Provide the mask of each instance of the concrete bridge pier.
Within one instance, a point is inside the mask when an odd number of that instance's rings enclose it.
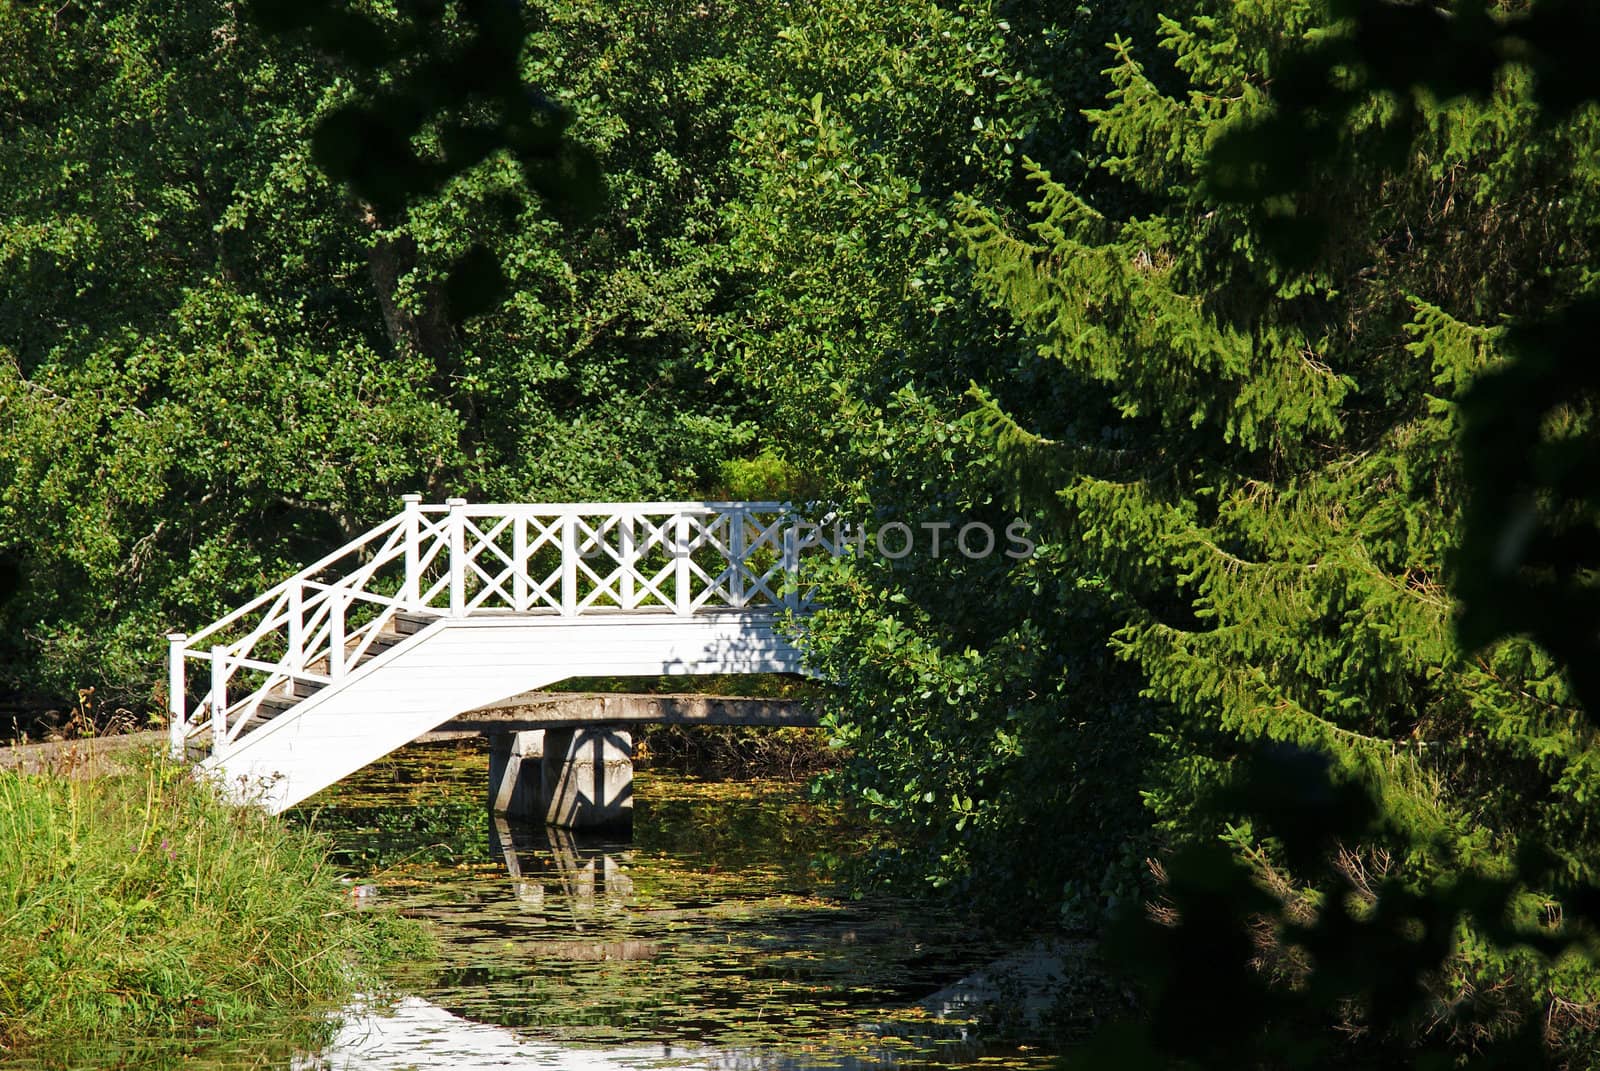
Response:
[[[543,730],[489,733],[489,808],[492,813],[532,822],[542,821],[541,798],[541,770],[545,734]]]
[[[631,734],[616,725],[591,725],[493,734],[490,741],[489,800],[492,812],[510,817],[576,830],[621,829],[631,827],[633,799],[632,788],[633,771]]]
[[[614,829],[631,827],[633,804],[633,767],[631,734],[615,725],[599,725],[546,730],[542,763],[541,802],[546,823],[569,829]]]

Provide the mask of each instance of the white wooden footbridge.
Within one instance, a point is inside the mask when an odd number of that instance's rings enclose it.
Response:
[[[784,616],[805,609],[791,583],[802,551],[826,547],[817,530],[780,502],[705,502],[543,505],[477,505],[458,499],[430,506],[411,494],[402,512],[193,635],[170,634],[171,747],[180,757],[209,736],[210,755],[202,762],[236,794],[279,812],[455,717],[571,677],[803,671],[800,654],[777,626]]]

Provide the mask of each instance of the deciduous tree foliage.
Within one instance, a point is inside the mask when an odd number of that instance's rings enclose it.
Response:
[[[57,689],[90,684],[129,704],[156,675],[152,658],[166,628],[180,627],[388,508],[389,496],[456,462],[458,415],[428,388],[433,371],[420,357],[390,352],[364,268],[360,219],[308,164],[304,125],[333,86],[308,58],[271,51],[221,5],[70,5],[57,9],[9,4],[0,15],[0,192],[0,425],[0,543],[25,580],[0,611],[10,682]]]
[[[1155,714],[1131,674],[1106,649],[1107,594],[1096,577],[1064,567],[1056,544],[1021,565],[999,553],[969,560],[956,545],[961,525],[978,520],[1002,534],[1015,515],[1001,466],[963,396],[972,377],[1016,371],[1006,390],[1047,421],[1074,408],[1074,384],[1030,374],[1027,343],[1005,317],[985,308],[950,223],[955,193],[1021,208],[1027,195],[1018,160],[1035,152],[1081,174],[1086,124],[1069,122],[1096,80],[1100,41],[1137,28],[1149,13],[1136,4],[1097,14],[1086,9],[838,2],[793,15],[774,48],[767,88],[738,130],[742,186],[727,215],[747,300],[732,328],[722,373],[747,385],[775,415],[776,449],[856,527],[906,523],[917,533],[914,553],[896,562],[872,551],[816,578],[823,607],[807,621],[805,639],[817,669],[842,684],[831,728],[851,756],[831,785],[892,831],[881,852],[864,861],[874,879],[962,894],[1003,922],[1086,919],[1131,888],[1148,840],[1139,775]]]
[[[754,429],[703,372],[710,327],[728,286],[716,209],[733,181],[727,166],[739,57],[767,38],[764,10],[551,3],[521,13],[528,37],[518,56],[524,80],[574,109],[566,135],[603,169],[602,209],[583,220],[542,193],[515,145],[479,156],[451,155],[452,123],[484,117],[445,108],[412,131],[412,147],[430,182],[388,198],[331,180],[313,160],[316,130],[377,94],[402,91],[427,51],[419,44],[376,69],[355,63],[322,37],[268,36],[232,4],[8,5],[0,15],[0,353],[0,550],[24,580],[0,611],[6,683],[55,693],[93,684],[121,703],[150,702],[165,629],[191,627],[395,510],[401,492],[544,501],[678,497],[714,491],[726,459],[753,450]],[[473,249],[488,250],[508,283],[507,301],[462,320],[458,267]],[[430,16],[441,54],[472,45],[471,22],[443,4]],[[375,7],[362,14],[403,43],[412,16]]]

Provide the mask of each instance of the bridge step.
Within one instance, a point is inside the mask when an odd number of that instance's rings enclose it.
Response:
[[[265,721],[284,713],[298,705],[301,700],[300,697],[291,697],[279,695],[267,695],[261,700],[258,710],[258,717],[261,721]]]
[[[307,696],[287,696],[280,694],[269,694],[262,697],[256,710],[244,727],[241,734],[247,734],[292,710],[307,698],[317,693],[313,691]]]
[[[404,630],[396,628],[386,629],[374,635],[360,659],[353,664],[348,664],[362,644],[361,639],[349,639],[345,644],[347,667],[352,669],[400,643],[421,628],[412,628],[412,622],[404,622]],[[307,667],[308,671],[322,675],[329,675],[329,659],[325,656],[310,663]],[[310,695],[321,686],[321,682],[300,682],[296,684],[309,683],[313,685],[312,692],[295,692],[303,697]]]
[[[398,611],[393,615],[391,628],[394,632],[402,636],[408,636],[420,632],[433,622],[439,620],[439,615]]]
[[[247,734],[288,712],[305,700],[318,694],[328,686],[324,682],[303,678],[297,678],[264,695],[241,733]],[[406,640],[412,633],[386,630],[375,635],[360,658],[348,668],[354,669]],[[307,666],[309,672],[327,675],[329,661],[324,657]],[[362,642],[354,638],[346,643],[347,657],[353,657]],[[406,615],[418,621],[425,620],[421,615]]]
[[[286,683],[284,692],[279,693],[296,700],[308,698],[314,695],[324,687],[324,683],[304,678],[298,678]],[[326,663],[324,662],[320,670],[315,666],[309,667],[312,672],[326,672]]]

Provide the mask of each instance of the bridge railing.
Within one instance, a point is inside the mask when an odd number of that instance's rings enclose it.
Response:
[[[343,678],[371,655],[398,615],[429,618],[532,614],[574,617],[603,614],[692,614],[722,610],[799,608],[800,597],[789,583],[803,552],[832,547],[787,504],[776,502],[670,502],[542,505],[472,504],[458,498],[432,506],[409,494],[402,512],[194,634],[170,633],[170,746],[181,755],[189,739],[209,729],[214,753],[228,749],[270,697],[300,695]],[[198,670],[199,701],[187,705],[192,670]]]

